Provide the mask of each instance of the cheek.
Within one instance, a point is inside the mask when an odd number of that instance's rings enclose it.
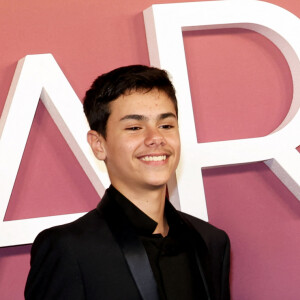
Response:
[[[177,152],[178,160],[181,154],[181,144],[179,143],[177,147]]]
[[[134,136],[136,137],[127,137],[129,136],[125,137],[120,142],[120,147],[125,151],[129,153],[132,153],[137,150],[142,143],[143,139],[139,136],[140,137]]]
[[[134,156],[135,153],[137,148],[135,144],[125,139],[123,140],[119,140],[118,145],[117,144],[115,148],[114,146],[114,152],[113,150],[112,156],[114,156],[115,160],[121,161],[126,164],[130,158],[131,160],[132,156]]]
[[[177,152],[181,152],[180,151],[181,146],[180,139],[179,135],[174,135],[176,136],[173,136],[167,139],[169,140],[167,141],[170,146]]]

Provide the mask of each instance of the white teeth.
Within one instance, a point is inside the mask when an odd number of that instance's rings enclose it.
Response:
[[[162,161],[166,160],[166,155],[162,155],[160,156],[147,156],[140,158],[144,161]]]

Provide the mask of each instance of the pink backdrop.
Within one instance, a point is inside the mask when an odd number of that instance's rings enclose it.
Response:
[[[52,53],[80,99],[95,77],[99,74],[121,65],[136,64],[149,64],[142,12],[146,8],[154,4],[153,0],[106,1],[102,0],[26,1],[10,1],[0,0],[0,43],[0,112],[2,111],[18,60],[28,54]],[[262,162],[245,165],[204,170],[204,181],[210,222],[226,230],[231,238],[232,248],[231,287],[233,300],[300,299],[300,203]],[[199,142],[213,141],[262,136],[269,134],[281,123],[288,111],[292,97],[292,86],[290,73],[285,59],[273,44],[261,36],[250,31],[235,29],[184,33],[184,38]],[[94,208],[99,200],[96,193],[42,104],[40,104],[37,111],[5,219],[9,220],[86,211]],[[22,299],[24,286],[29,268],[30,245],[0,249],[0,299]],[[269,0],[268,2],[279,5],[300,16],[300,0]],[[185,2],[173,0],[163,0],[154,3]]]

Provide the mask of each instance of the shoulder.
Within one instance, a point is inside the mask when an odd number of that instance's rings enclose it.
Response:
[[[56,251],[63,251],[75,245],[79,247],[87,241],[92,240],[96,236],[100,236],[107,233],[107,227],[103,218],[99,212],[94,209],[78,219],[70,223],[57,226],[46,229],[39,233],[35,239],[31,251],[34,256],[36,249],[46,248],[45,249],[53,248],[54,244]]]
[[[178,212],[182,219],[196,230],[198,234],[200,234],[202,238],[208,246],[211,245],[219,244],[223,244],[225,246],[229,243],[229,239],[227,233],[223,230],[218,228],[207,222],[182,212]]]
[[[103,226],[103,217],[94,210],[73,222],[47,229],[38,234],[31,248],[30,271],[27,280],[25,291],[25,299],[57,299],[57,295],[60,295],[59,299],[65,298],[70,299],[83,299],[84,290],[81,271],[83,259],[92,257],[91,252],[95,249],[89,245],[95,244],[96,251],[99,250],[101,239],[97,238],[105,226]]]

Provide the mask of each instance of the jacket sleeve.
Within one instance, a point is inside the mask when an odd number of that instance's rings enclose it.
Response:
[[[223,259],[222,270],[221,295],[221,299],[224,300],[230,300],[230,285],[229,281],[230,265],[230,241],[227,235],[226,236],[226,241]]]
[[[58,233],[50,229],[39,234],[34,243],[31,250],[31,268],[27,280],[25,291],[25,300],[36,300],[65,299],[80,300],[85,299],[84,294],[84,289],[79,267],[75,257],[72,253],[70,244],[69,244],[67,239],[60,238]]]

